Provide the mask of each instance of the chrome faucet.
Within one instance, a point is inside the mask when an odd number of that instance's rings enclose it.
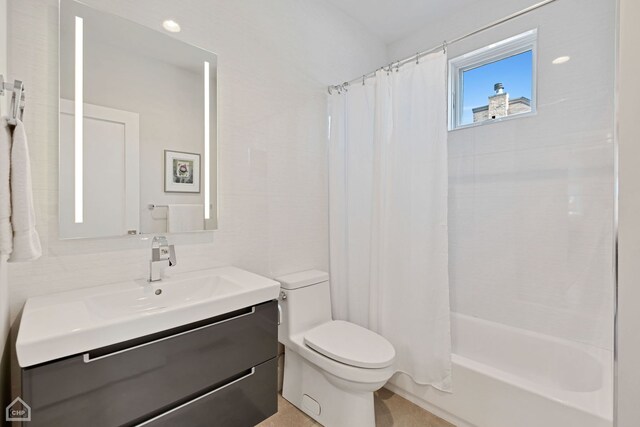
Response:
[[[150,261],[150,271],[149,282],[161,281],[164,268],[174,266],[177,264],[174,245],[169,245],[166,236],[154,236],[152,243],[152,257]]]

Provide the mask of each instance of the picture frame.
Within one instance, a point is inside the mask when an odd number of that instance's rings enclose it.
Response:
[[[200,193],[200,161],[201,157],[200,154],[168,150],[164,150],[164,172],[165,178],[164,191],[174,193]]]

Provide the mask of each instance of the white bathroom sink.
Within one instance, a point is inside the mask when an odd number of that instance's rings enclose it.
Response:
[[[179,274],[151,284],[142,279],[36,297],[28,299],[24,308],[16,344],[17,357],[21,367],[26,367],[81,353],[205,319],[278,298],[279,282],[233,267],[215,269]]]
[[[203,276],[156,283],[154,286],[138,286],[134,288],[100,295],[95,295],[85,298],[85,302],[92,314],[106,318],[111,318],[139,314],[150,314],[154,312],[182,305],[195,303],[216,297],[222,297],[242,290],[242,285],[225,276]]]

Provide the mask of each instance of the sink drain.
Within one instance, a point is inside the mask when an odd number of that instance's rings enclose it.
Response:
[[[159,295],[163,292],[162,291],[161,289],[157,289],[156,291],[155,289],[155,295]]]

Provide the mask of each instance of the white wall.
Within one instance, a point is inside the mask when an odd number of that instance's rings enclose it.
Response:
[[[7,0],[0,0],[0,73],[4,74],[6,79],[8,78],[6,74],[7,72],[7,34],[8,30],[7,9]]]
[[[439,45],[445,40],[451,40],[469,32],[477,30],[481,26],[488,24],[539,2],[541,0],[491,0],[490,2],[484,1],[473,2],[465,8],[461,8],[454,14],[446,18],[429,23],[405,38],[392,43],[388,47],[389,58],[395,60],[413,55],[417,52]]]
[[[640,82],[637,77],[640,72],[640,56],[638,52],[638,43],[640,39],[640,3],[635,0],[620,0],[620,14],[618,76],[618,110],[619,180],[618,301],[618,327],[617,346],[618,350],[617,383],[617,427],[636,427],[640,418],[640,407],[637,402],[640,391],[640,369],[638,363],[640,359],[640,265],[640,224],[639,220],[640,204],[640,127],[637,97],[640,92]]]
[[[8,291],[7,266],[5,258],[0,256],[0,408],[5,408],[5,399],[6,381],[8,381],[8,372],[5,371],[4,356],[5,344],[9,328],[9,314]],[[4,75],[5,79],[8,79],[7,72],[7,32],[8,28],[7,13],[7,4],[6,0],[0,0],[0,74]],[[6,111],[5,97],[0,97],[0,113],[4,114]]]
[[[176,37],[219,54],[219,133],[219,232],[172,237],[177,244],[178,265],[171,272],[231,264],[270,276],[311,268],[326,269],[328,265],[326,159],[326,85],[350,78],[385,62],[385,47],[351,19],[315,0],[249,0],[240,2],[195,0],[177,2],[172,0],[110,1],[85,1],[159,30],[162,20],[172,18],[180,23],[183,31]],[[38,262],[27,264],[11,264],[9,270],[11,314],[15,315],[29,296],[141,277],[147,275],[150,241],[136,238],[72,241],[58,241],[55,231],[57,222],[57,80],[57,0],[10,0],[12,27],[30,30],[12,32],[10,39],[11,73],[25,80],[28,93],[25,120],[31,148],[36,209],[45,253]]]
[[[614,148],[615,2],[598,0],[561,0],[509,22],[450,46],[448,51],[451,58],[533,28],[538,28],[537,115],[449,132],[450,199],[449,204],[451,302],[453,311],[611,350],[613,345],[613,302]],[[511,5],[500,8],[493,4],[485,10],[467,10],[459,16],[455,16],[391,46],[391,57],[396,58],[438,44],[444,39],[458,36],[534,2],[510,1]],[[553,66],[552,59],[569,55],[570,62]],[[412,392],[420,394],[426,389],[415,387]]]

